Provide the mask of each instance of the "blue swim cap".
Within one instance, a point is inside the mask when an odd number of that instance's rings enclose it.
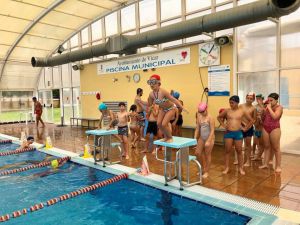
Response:
[[[175,91],[174,93],[173,91],[173,97],[177,99],[179,99],[180,95],[180,93]]]
[[[102,103],[100,105],[99,103],[98,109],[101,110],[106,110],[107,108],[106,104]]]

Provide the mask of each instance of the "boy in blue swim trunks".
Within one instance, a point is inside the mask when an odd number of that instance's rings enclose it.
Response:
[[[245,131],[249,129],[252,123],[247,124],[242,128],[242,120],[243,116],[246,116],[250,122],[251,118],[243,109],[239,108],[239,101],[240,101],[238,96],[235,95],[230,97],[229,101],[230,107],[226,109],[219,114],[217,118],[221,126],[225,128],[226,130],[224,137],[225,141],[225,168],[222,174],[227,174],[229,171],[229,164],[232,147],[234,144],[236,152],[238,156],[238,161],[239,171],[241,175],[245,174],[243,167],[243,162],[242,147],[243,135],[242,131]]]

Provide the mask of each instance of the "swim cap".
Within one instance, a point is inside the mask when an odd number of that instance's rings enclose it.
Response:
[[[237,103],[241,102],[240,101],[239,96],[235,95],[234,95],[230,97],[229,101],[233,101]]]
[[[250,92],[245,96],[252,96],[254,100],[255,96],[255,93],[254,92]]]
[[[257,93],[256,98],[260,98],[264,100],[264,96],[262,94],[258,94]]]
[[[276,100],[278,100],[279,96],[277,93],[271,93],[271,95],[270,93],[268,97],[272,98]]]
[[[101,110],[106,110],[107,108],[106,104],[102,103],[100,105],[99,103],[98,109]]]
[[[57,159],[53,160],[51,162],[52,169],[53,167],[54,169],[58,167],[59,164]]]
[[[207,104],[202,102],[198,104],[198,112],[204,112],[207,108]]]
[[[154,74],[149,78],[152,79],[152,78],[160,81],[160,76],[156,74]]]
[[[175,91],[176,92],[173,92],[172,96],[177,99],[179,99],[180,95],[180,93]]]

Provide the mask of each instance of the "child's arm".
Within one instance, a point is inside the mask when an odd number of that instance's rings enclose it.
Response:
[[[222,127],[226,129],[227,128],[225,123],[225,119],[227,115],[227,109],[226,109],[220,113],[217,118],[217,119]]]

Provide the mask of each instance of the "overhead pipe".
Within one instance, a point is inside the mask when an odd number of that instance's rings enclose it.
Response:
[[[262,0],[239,6],[229,9],[206,15],[189,20],[145,32],[135,35],[119,35],[111,37],[106,43],[101,44],[78,50],[52,57],[42,58],[32,57],[31,62],[33,67],[50,67],[100,56],[111,54],[118,54],[125,53],[129,54],[136,51],[136,49],[148,46],[194,36],[202,34],[204,32],[213,32],[254,23],[266,20],[271,17],[276,18],[289,14],[297,10],[300,5],[300,0]]]

